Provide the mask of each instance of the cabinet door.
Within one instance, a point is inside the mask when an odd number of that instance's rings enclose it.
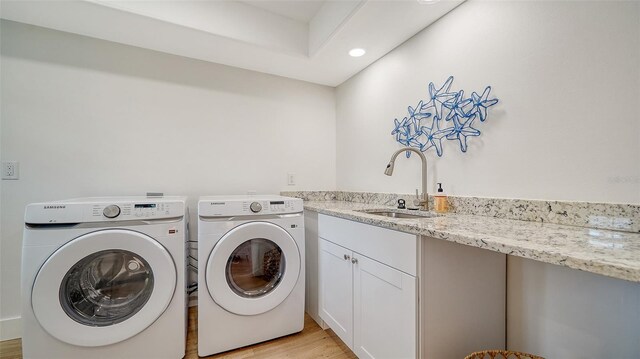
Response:
[[[416,334],[417,334],[418,317],[416,309],[416,278],[405,273],[358,254],[354,253],[357,262],[354,267],[354,328],[354,352],[360,359],[369,358],[416,358],[417,354]]]
[[[349,348],[353,348],[353,282],[351,256],[351,251],[321,238],[320,243],[319,274],[319,282],[320,286],[319,293],[320,316],[325,322]]]

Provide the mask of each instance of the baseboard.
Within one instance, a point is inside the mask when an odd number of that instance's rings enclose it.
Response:
[[[11,318],[0,319],[0,341],[8,340],[12,339],[21,338],[22,332],[22,328],[21,317],[15,317]]]

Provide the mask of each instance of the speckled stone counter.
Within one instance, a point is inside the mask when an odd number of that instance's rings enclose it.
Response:
[[[633,233],[554,224],[503,219],[484,216],[457,214],[444,214],[429,218],[407,219],[391,218],[357,211],[380,209],[391,209],[392,207],[364,203],[320,200],[320,201],[304,201],[304,209],[325,214],[413,234],[422,235],[539,261],[635,282],[640,282],[640,234]]]
[[[486,216],[498,218],[587,227],[640,233],[640,204],[606,203],[517,199],[448,196],[449,212],[460,214]],[[387,206],[395,205],[400,198],[407,200],[409,206],[415,195],[411,194],[338,191],[286,191],[281,195],[316,201],[330,200],[376,204]],[[433,196],[429,194],[429,207],[433,209]]]

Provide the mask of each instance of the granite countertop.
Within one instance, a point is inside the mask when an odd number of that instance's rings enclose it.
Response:
[[[504,219],[476,215],[448,214],[438,215],[429,218],[407,219],[393,218],[359,212],[359,210],[393,209],[393,207],[362,203],[338,201],[304,201],[304,209],[408,233],[427,236],[525,258],[635,282],[640,282],[640,234],[564,225]]]

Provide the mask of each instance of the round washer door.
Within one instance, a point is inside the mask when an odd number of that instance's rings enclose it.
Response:
[[[227,311],[240,315],[256,315],[269,311],[283,302],[288,296],[296,285],[300,272],[301,259],[298,247],[291,235],[282,228],[274,224],[266,222],[249,222],[234,228],[224,235],[216,244],[210,254],[207,263],[205,276],[209,294],[215,302]]]
[[[32,289],[31,301],[35,316],[43,328],[52,336],[64,342],[79,346],[92,347],[113,344],[130,338],[144,330],[157,320],[167,308],[175,292],[177,276],[174,261],[165,248],[153,238],[135,231],[115,229],[98,231],[83,235],[67,243],[51,255],[39,270]]]

